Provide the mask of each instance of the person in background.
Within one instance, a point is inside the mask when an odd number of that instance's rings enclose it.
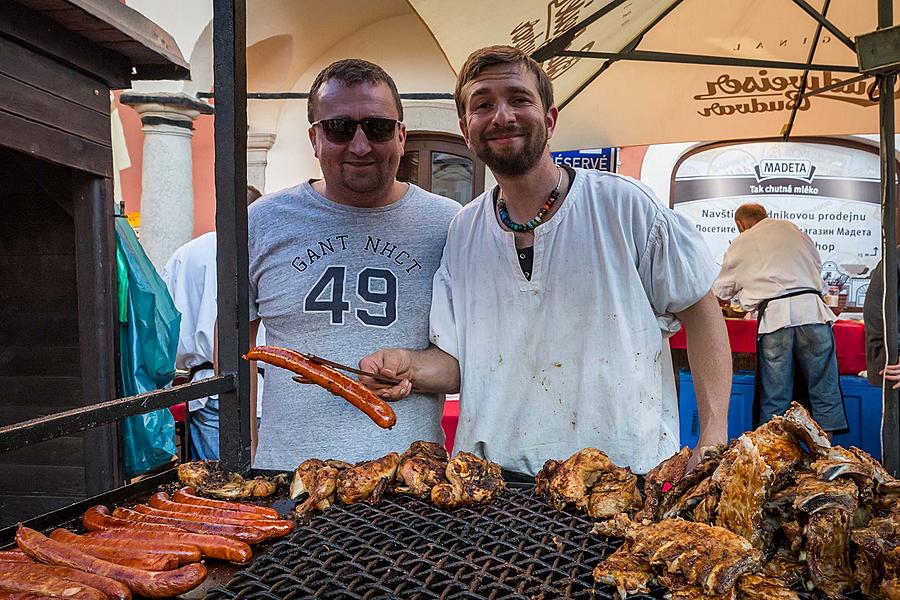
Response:
[[[832,325],[836,317],[821,298],[826,286],[821,274],[822,260],[812,239],[790,221],[769,218],[764,207],[758,204],[744,204],[735,211],[735,220],[739,233],[725,253],[720,273],[713,286],[715,294],[723,300],[739,299],[741,308],[747,311],[757,310],[757,375],[755,389],[755,420],[757,425],[785,412],[793,400],[806,398],[813,417],[827,433],[842,433],[848,428],[840,386]]]
[[[177,308],[182,315],[176,359],[176,370],[188,372],[187,383],[213,376],[213,357],[217,311],[217,281],[216,266],[217,240],[215,232],[208,232],[188,242],[177,249],[162,270],[161,275]],[[218,395],[189,401],[187,414],[189,447],[188,457],[192,460],[217,460],[219,456],[219,426]],[[248,186],[247,193],[248,206],[262,196],[261,192],[253,186]]]
[[[866,370],[868,383],[882,388],[883,380],[889,381],[894,389],[900,388],[900,363],[888,366],[885,348],[884,337],[883,299],[884,287],[883,260],[877,264],[870,277],[870,281],[866,294],[863,313],[866,338]],[[900,343],[900,331],[893,343]],[[900,245],[895,250],[900,261]],[[900,309],[898,309],[898,329],[900,329]],[[898,280],[900,280],[900,272],[898,272]]]
[[[710,289],[716,271],[707,247],[691,222],[661,204],[647,187],[634,180],[609,173],[556,166],[548,148],[558,119],[551,82],[539,64],[515,47],[493,46],[473,52],[459,73],[455,94],[460,126],[469,148],[493,171],[499,184],[464,207],[454,219],[435,280],[430,323],[431,348],[386,348],[362,360],[360,368],[404,379],[400,385],[385,387],[366,377],[360,378],[389,399],[404,397],[411,386],[447,393],[461,389],[460,416],[454,447],[499,463],[510,480],[529,480],[548,459],[564,459],[583,448],[595,445],[616,463],[642,474],[679,450],[677,400],[667,338],[682,322],[688,333],[689,355],[699,391],[700,446],[725,443],[731,369],[730,353],[724,320]]]
[[[402,106],[395,83],[381,67],[358,58],[336,61],[318,74],[311,87],[308,100],[309,138],[324,176],[264,197],[250,208],[248,218],[251,336],[260,323],[266,326],[268,343],[348,364],[388,343],[427,347],[429,310],[433,276],[438,267],[450,220],[461,207],[458,203],[396,179],[406,137]],[[381,429],[354,406],[318,386],[297,384],[288,370],[268,367],[263,398],[263,415],[257,437],[253,427],[254,468],[290,470],[311,457],[355,462],[406,449],[414,440],[444,442],[441,426],[442,397],[437,394],[416,394],[394,406],[398,423],[390,430]]]

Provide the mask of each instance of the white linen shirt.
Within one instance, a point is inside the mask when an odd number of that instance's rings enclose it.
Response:
[[[790,221],[766,218],[735,238],[724,255],[720,273],[713,286],[713,290],[717,297],[727,300],[736,297],[744,311],[756,310],[761,301],[805,289],[813,289],[823,292],[828,291],[821,274],[822,262],[819,253],[810,237]],[[819,296],[807,294],[771,301],[767,307],[763,319],[758,325],[758,335],[770,333],[783,328],[818,323],[832,323],[836,317]]]
[[[178,370],[187,371],[206,362],[213,363],[215,326],[217,315],[217,275],[216,270],[217,240],[215,232],[208,232],[197,237],[178,248],[167,262],[160,274],[166,285],[176,307],[182,315],[180,327],[175,366]],[[189,411],[196,411],[205,406],[208,399],[216,399],[217,395],[191,400],[188,405]],[[191,381],[197,381],[214,376],[213,369],[200,369],[194,375]],[[264,327],[260,325],[257,343],[264,343],[265,337]],[[262,394],[263,378],[258,378],[258,399]],[[258,400],[256,416],[260,416],[261,404]]]
[[[440,267],[435,276],[431,320],[431,342],[460,361],[461,379],[460,415],[454,449],[473,452],[518,473],[534,475],[548,458],[564,459],[584,447],[598,447],[614,462],[642,474],[678,450],[678,410],[667,337],[679,327],[673,314],[692,306],[708,292],[716,270],[704,241],[686,219],[661,205],[641,183],[618,175],[577,169],[570,190],[555,216],[535,229],[532,280],[526,280],[519,265],[513,233],[502,230],[494,213],[492,189],[464,207],[452,222]]]

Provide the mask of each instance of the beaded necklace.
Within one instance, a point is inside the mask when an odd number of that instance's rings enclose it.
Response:
[[[558,165],[557,167],[559,174],[558,181],[555,188],[550,194],[548,198],[536,216],[524,224],[520,224],[515,222],[510,218],[508,208],[505,202],[502,198],[498,199],[497,207],[500,218],[504,225],[511,230],[517,232],[530,232],[543,222],[544,217],[548,214],[559,197],[563,171]]]

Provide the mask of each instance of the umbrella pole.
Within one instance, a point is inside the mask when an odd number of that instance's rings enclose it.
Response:
[[[894,95],[895,73],[880,76],[879,87],[880,117],[880,144],[882,199],[882,221],[884,292],[883,303],[886,353],[888,364],[896,364],[898,359],[897,336],[897,274],[896,237],[896,192]],[[883,382],[882,459],[889,472],[896,477],[900,471],[900,407],[898,403],[898,392],[892,389],[890,382]],[[884,29],[893,26],[893,0],[878,0],[878,29]]]

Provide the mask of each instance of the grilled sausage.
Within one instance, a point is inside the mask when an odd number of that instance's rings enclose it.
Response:
[[[257,543],[266,539],[266,533],[252,527],[193,521],[186,519],[170,517],[156,513],[152,514],[119,507],[113,510],[113,515],[130,521],[161,524],[168,525],[191,532],[218,535],[249,543]],[[157,510],[143,504],[141,510],[157,511]]]
[[[175,492],[172,498],[177,503],[245,513],[249,513],[267,518],[280,519],[281,517],[276,510],[268,507],[259,506],[248,504],[211,499],[197,496],[194,488],[190,487],[184,487]]]
[[[0,551],[0,561],[30,562],[33,562],[28,555],[18,550],[9,550],[7,551]]]
[[[298,374],[348,401],[367,415],[380,427],[389,429],[396,424],[396,415],[389,405],[361,383],[329,367],[310,361],[301,354],[289,349],[272,346],[256,346],[243,357],[248,360],[262,361]]]
[[[235,511],[222,511],[218,510],[179,504],[165,499],[165,493],[161,492],[150,497],[149,504],[155,510],[149,511],[138,504],[134,509],[145,514],[154,514],[190,520],[234,525],[239,526],[249,526],[264,531],[268,538],[282,537],[293,531],[294,520],[255,519],[251,520],[246,517],[237,518],[229,515],[239,514],[248,515],[250,513],[239,513]]]
[[[240,563],[247,563],[252,557],[251,547],[246,543],[221,536],[191,533],[168,525],[134,522],[111,516],[107,507],[99,505],[88,509],[83,516],[83,525],[89,532],[86,537],[101,539],[132,540],[142,544],[157,545],[161,548],[169,544],[181,544],[195,546],[205,556]]]
[[[0,591],[0,600],[54,600],[53,597],[40,595],[24,592],[12,592]]]
[[[130,545],[122,544],[114,545],[84,538],[64,529],[57,529],[50,533],[51,539],[73,546],[88,554],[108,561],[127,566],[153,571],[171,570],[181,565],[178,558],[172,555],[147,553],[136,550]]]
[[[275,521],[279,520],[264,516],[258,513],[223,509],[187,504],[171,500],[166,492],[159,492],[149,497],[148,504],[152,507],[173,512],[182,512],[187,514],[204,515],[214,520],[218,517],[248,521],[270,520]]]
[[[7,562],[0,565],[0,589],[5,591],[24,592],[50,596],[61,596],[69,598],[95,598],[99,600],[110,598],[117,600],[131,600],[131,592],[127,586],[113,579],[74,568],[34,563],[14,562]],[[78,587],[83,589],[81,596],[68,596],[68,590],[78,591]]]
[[[168,571],[154,572],[116,564],[94,557],[75,548],[49,538],[34,530],[20,525],[16,537],[17,545],[32,557],[43,562],[71,567],[113,579],[127,585],[133,592],[151,598],[163,598],[185,593],[199,586],[207,577],[206,567],[200,563],[196,563]]]

